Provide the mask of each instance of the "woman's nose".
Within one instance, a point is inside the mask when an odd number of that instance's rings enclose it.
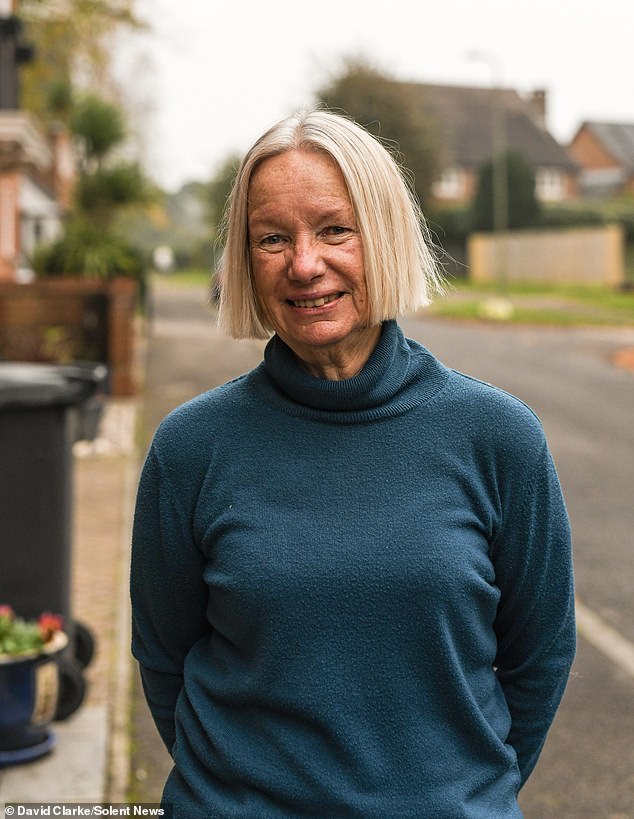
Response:
[[[292,254],[289,269],[289,276],[298,281],[309,281],[323,274],[324,270],[324,263],[319,248],[318,243],[313,240],[305,239],[297,239],[293,245],[292,250]]]

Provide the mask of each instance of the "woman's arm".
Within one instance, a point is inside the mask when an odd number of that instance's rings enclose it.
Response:
[[[143,468],[138,490],[133,529],[131,575],[132,621],[132,652],[139,662],[146,699],[155,722],[168,751],[172,749],[175,737],[174,717],[177,699],[182,689],[185,658],[191,648],[210,628],[206,619],[207,589],[203,579],[204,558],[193,539],[191,515],[183,501],[178,499],[173,482],[162,465],[155,445],[152,446]]]
[[[545,444],[531,481],[514,489],[508,516],[491,550],[501,595],[495,627],[498,639],[497,674],[510,710],[512,725],[507,741],[516,750],[523,785],[535,766],[566,685],[575,651],[574,591],[569,521],[555,468]]]

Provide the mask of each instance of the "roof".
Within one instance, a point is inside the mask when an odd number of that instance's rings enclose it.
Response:
[[[413,92],[435,120],[442,139],[446,163],[478,167],[493,156],[493,129],[492,124],[495,106],[501,103],[505,112],[506,140],[508,147],[522,153],[530,163],[536,166],[550,166],[577,172],[578,166],[571,158],[564,147],[559,144],[540,121],[540,114],[532,103],[521,96],[514,89],[420,84],[408,83]]]
[[[629,172],[634,172],[634,123],[584,122],[579,130],[587,129],[601,144],[606,151],[613,157],[616,162]]]

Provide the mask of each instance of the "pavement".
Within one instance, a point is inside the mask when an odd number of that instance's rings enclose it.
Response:
[[[65,721],[52,724],[57,743],[48,755],[32,762],[0,769],[0,806],[10,803],[123,803],[127,801],[130,750],[129,707],[133,664],[130,653],[130,611],[128,599],[128,576],[131,524],[140,457],[136,440],[136,433],[141,397],[107,398],[96,439],[90,442],[77,442],[74,447],[74,468],[72,606],[73,618],[88,626],[96,640],[95,657],[84,672],[88,687],[86,698],[78,710]]]

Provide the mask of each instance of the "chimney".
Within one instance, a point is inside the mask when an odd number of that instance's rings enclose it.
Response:
[[[533,113],[533,117],[536,123],[544,130],[546,130],[547,98],[547,91],[544,89],[535,89],[530,95],[528,101]]]

